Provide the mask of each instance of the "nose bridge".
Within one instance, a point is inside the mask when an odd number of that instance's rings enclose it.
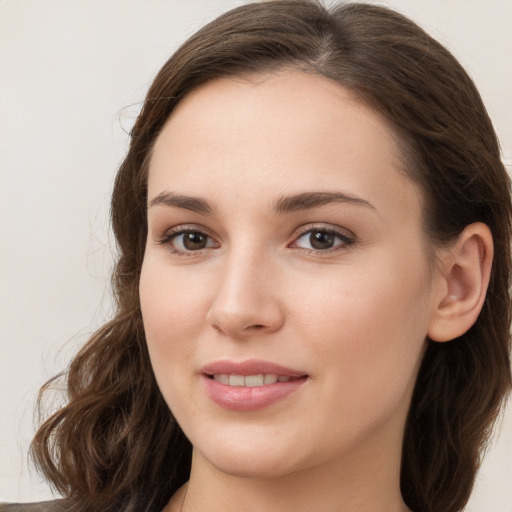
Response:
[[[233,245],[226,255],[218,278],[216,291],[208,315],[208,320],[213,327],[220,331],[233,337],[245,337],[254,332],[273,332],[281,326],[284,319],[276,287],[277,271],[271,254],[249,242],[245,241]]]

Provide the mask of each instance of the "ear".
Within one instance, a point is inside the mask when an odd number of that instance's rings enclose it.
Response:
[[[489,227],[482,223],[474,223],[466,227],[453,245],[446,249],[442,249],[439,253],[440,262],[438,266],[439,275],[437,284],[440,291],[436,299],[435,307],[429,327],[428,335],[433,341],[442,342],[451,340],[464,334],[475,322],[483,306],[489,282],[493,255],[493,240]]]

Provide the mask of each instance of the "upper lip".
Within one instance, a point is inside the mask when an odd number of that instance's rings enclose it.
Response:
[[[306,373],[285,367],[271,362],[260,360],[230,361],[232,360],[218,360],[206,365],[201,369],[201,373],[208,375],[222,374],[239,375],[243,376],[264,374],[275,374],[279,376],[300,377],[306,376]]]

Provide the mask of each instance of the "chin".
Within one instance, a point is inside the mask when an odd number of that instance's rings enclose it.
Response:
[[[297,468],[292,468],[288,461],[277,460],[273,457],[265,457],[260,453],[259,455],[249,456],[244,453],[240,453],[232,454],[224,452],[217,457],[206,457],[209,463],[222,473],[235,477],[244,478],[269,479],[282,477],[297,470]]]
[[[229,440],[225,438],[214,443],[212,438],[207,446],[195,445],[194,450],[194,458],[200,458],[205,460],[219,471],[235,477],[252,478],[274,478],[283,476],[300,469],[302,465],[297,453],[297,449],[289,447],[284,444],[270,443],[268,439],[260,443],[237,440]],[[290,454],[294,454],[293,459]]]

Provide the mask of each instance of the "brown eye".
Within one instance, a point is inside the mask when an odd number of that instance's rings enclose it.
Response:
[[[343,232],[332,229],[318,229],[311,229],[305,232],[294,242],[293,246],[312,251],[317,251],[321,252],[339,248],[346,247],[354,243],[354,239]]]
[[[177,253],[183,253],[199,251],[210,248],[216,248],[218,246],[210,236],[200,231],[185,230],[164,236],[160,243],[169,246],[171,250]]]
[[[182,240],[183,245],[186,250],[191,250],[191,251],[203,249],[207,246],[208,238],[207,236],[200,233],[191,232],[182,234],[183,239]]]
[[[309,242],[312,248],[318,250],[324,250],[332,248],[334,244],[336,236],[331,233],[319,231],[314,231],[309,234]]]

